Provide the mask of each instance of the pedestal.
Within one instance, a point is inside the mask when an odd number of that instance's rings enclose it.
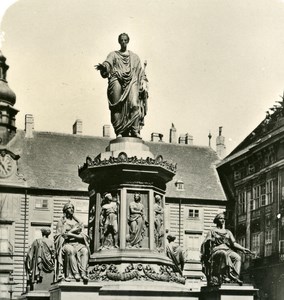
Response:
[[[165,222],[164,210],[165,206],[166,183],[172,179],[176,171],[176,166],[163,160],[161,155],[154,157],[149,148],[140,138],[122,137],[111,141],[105,152],[97,154],[94,159],[87,157],[84,166],[79,169],[79,175],[83,181],[89,184],[90,203],[89,210],[89,230],[91,254],[89,273],[89,281],[125,281],[130,282],[131,280],[172,282],[184,284],[186,279],[175,272],[173,261],[166,256],[166,238],[164,226]],[[111,194],[113,201],[106,200],[105,193]]]
[[[219,287],[202,287],[201,289],[200,296],[200,300],[252,300],[254,299],[254,295],[256,295],[257,289],[256,289],[251,285],[245,285],[241,286],[237,285],[233,285],[227,284],[228,285],[223,285]]]
[[[170,299],[187,300],[199,300],[199,292],[192,292],[178,284],[157,282],[145,282],[135,281],[127,283],[125,282],[115,283],[111,282],[105,283],[89,283],[88,285],[84,285],[76,283],[61,283],[53,286],[50,291],[50,300],[79,300],[77,299],[92,300],[94,299],[99,300],[101,299],[106,300],[166,300]]]
[[[18,299],[23,300],[50,300],[50,294],[48,290],[38,290],[36,291],[31,291],[24,294],[19,297]]]

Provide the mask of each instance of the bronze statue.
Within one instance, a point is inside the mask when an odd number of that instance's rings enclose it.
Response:
[[[172,260],[174,264],[174,268],[173,268],[175,272],[179,272],[182,276],[182,274],[184,267],[184,255],[182,249],[175,241],[176,237],[174,235],[168,234],[167,237],[168,242],[166,246],[166,253],[168,257]]]
[[[161,199],[160,195],[156,195],[155,197],[154,212],[154,230],[155,242],[156,246],[158,249],[162,247],[163,246],[164,228],[163,229],[164,223],[163,225],[164,210],[162,206],[161,205]]]
[[[216,224],[216,227],[209,231],[201,247],[201,260],[203,267],[203,271],[207,278],[207,285],[218,285],[225,283],[235,282],[241,285],[243,281],[239,280],[241,264],[241,256],[235,251],[240,251],[246,254],[253,254],[250,250],[241,246],[241,245],[237,243],[231,231],[225,228],[225,218],[223,213],[221,213],[216,215],[213,222]]]
[[[106,238],[107,240],[110,234],[112,238],[112,240],[109,244],[109,246],[113,247],[118,248],[118,203],[116,198],[112,197],[111,193],[106,193],[102,202],[102,207],[100,215],[101,240],[101,249],[108,246],[106,244]]]
[[[140,193],[135,193],[134,196],[134,201],[132,201],[129,205],[129,215],[128,220],[129,230],[129,234],[127,237],[127,242],[129,247],[141,248],[142,246],[142,240],[144,239],[146,227],[148,223],[145,219],[144,210],[144,206],[141,202],[141,200]]]
[[[43,279],[45,273],[50,273],[54,271],[55,261],[55,252],[54,245],[53,241],[48,238],[51,232],[50,229],[42,228],[41,230],[42,234],[42,238],[36,239],[30,247],[26,256],[25,264],[26,270],[28,277],[28,285],[32,291],[35,284],[36,283],[41,283]]]
[[[148,86],[148,81],[145,74],[146,62],[143,70],[139,57],[134,53],[126,49],[129,42],[129,36],[125,33],[121,33],[118,38],[118,41],[120,45],[120,50],[111,52],[103,63],[95,66],[96,69],[99,70],[103,78],[108,78],[108,89],[107,91],[109,106],[111,113],[111,121],[117,137],[125,136],[140,137],[140,130],[144,124],[144,118],[147,112]]]
[[[74,278],[76,281],[80,281],[81,277],[84,281],[88,281],[87,273],[87,269],[89,257],[89,240],[88,236],[83,233],[84,226],[74,215],[74,204],[70,203],[65,204],[63,208],[63,216],[59,220],[56,228],[55,245],[57,264],[57,280],[65,279],[65,281],[70,281]]]

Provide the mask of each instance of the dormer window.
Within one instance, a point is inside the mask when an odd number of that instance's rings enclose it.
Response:
[[[182,180],[178,180],[175,182],[176,188],[176,190],[179,191],[184,191],[184,182]]]

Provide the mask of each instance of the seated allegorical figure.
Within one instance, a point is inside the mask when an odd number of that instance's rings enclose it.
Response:
[[[51,230],[47,228],[41,228],[42,238],[36,239],[31,245],[26,256],[25,265],[26,270],[28,279],[28,286],[30,290],[34,290],[34,284],[39,284],[49,280],[50,285],[53,281],[53,274],[55,263],[55,252],[53,240],[48,238],[51,233]]]
[[[70,281],[74,279],[79,282],[82,277],[83,281],[88,281],[87,270],[89,258],[89,239],[87,235],[83,233],[84,226],[74,215],[74,204],[70,203],[65,204],[63,208],[63,216],[59,220],[56,227],[55,244],[56,255],[57,265],[57,272],[56,276],[58,281],[64,279],[66,281]]]
[[[253,254],[250,250],[241,246],[241,245],[237,243],[231,231],[225,228],[225,215],[222,213],[216,215],[213,221],[217,226],[209,231],[201,247],[201,260],[203,268],[203,271],[207,278],[207,285],[219,285],[223,283],[237,283],[241,285],[242,283],[239,277],[240,276],[241,262],[241,256],[235,251],[239,251],[246,254]]]

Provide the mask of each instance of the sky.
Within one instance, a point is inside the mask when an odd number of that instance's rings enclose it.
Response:
[[[146,71],[149,82],[149,108],[141,134],[144,140],[149,141],[152,132],[163,133],[165,142],[169,142],[169,130],[172,123],[176,126],[178,135],[188,133],[193,136],[194,145],[208,146],[208,131],[213,135],[211,143],[214,149],[219,126],[222,126],[228,154],[265,118],[265,112],[279,100],[284,90],[284,1],[277,0],[248,0],[244,1],[226,0],[111,0],[0,0],[0,28],[1,50],[6,57],[10,68],[8,72],[8,84],[17,96],[16,108],[20,110],[17,116],[17,128],[24,129],[24,114],[33,114],[35,121],[35,130],[55,132],[72,133],[72,126],[76,119],[83,120],[83,134],[101,136],[103,124],[110,124],[110,116],[106,95],[107,83],[94,68],[95,64],[103,62],[110,51],[119,50],[117,36],[124,31],[130,35],[129,49],[138,54],[142,62],[147,61]]]

